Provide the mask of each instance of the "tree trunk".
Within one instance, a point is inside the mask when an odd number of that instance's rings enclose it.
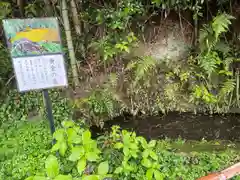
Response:
[[[67,8],[66,0],[62,0],[62,12],[64,27],[66,35],[67,42],[70,59],[70,62],[72,70],[73,79],[74,85],[75,87],[79,87],[80,83],[78,78],[77,63],[75,54],[73,45],[71,32],[69,20]]]
[[[73,0],[71,0],[71,8],[73,16],[73,21],[76,33],[79,35],[81,35],[81,25],[78,15],[78,13],[75,1]]]
[[[25,16],[24,7],[24,1],[22,0],[17,0],[17,6],[18,4],[20,14],[22,18]]]
[[[46,7],[47,15],[49,16],[53,16],[53,8],[52,10],[50,0],[44,0],[45,5]]]
[[[82,34],[81,20],[80,20],[78,16],[79,12],[78,14],[78,9],[77,9],[75,0],[71,0],[71,8],[73,16],[73,21],[75,29],[77,35],[81,36]],[[85,59],[85,50],[83,44],[84,43],[80,43],[79,47],[81,51],[81,53],[84,59]],[[81,9],[82,5],[80,1],[79,8],[80,6],[79,10],[80,9],[79,11],[81,12],[82,8]]]

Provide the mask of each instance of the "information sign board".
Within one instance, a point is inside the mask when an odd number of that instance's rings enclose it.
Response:
[[[3,24],[4,30],[6,37],[8,46],[12,59],[16,78],[18,86],[20,92],[33,90],[46,89],[57,87],[62,87],[67,86],[67,77],[62,49],[61,40],[59,30],[58,22],[56,18],[34,18],[30,19],[9,19],[3,20]]]

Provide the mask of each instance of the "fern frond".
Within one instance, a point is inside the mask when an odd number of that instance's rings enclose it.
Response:
[[[236,85],[235,80],[236,79],[229,79],[225,82],[224,82],[222,86],[218,95],[219,99],[221,99],[225,97],[230,93],[234,91]]]
[[[234,59],[233,57],[230,57],[226,58],[223,62],[225,70],[229,71],[230,69],[230,65],[233,63]]]
[[[229,25],[231,24],[231,20],[235,19],[234,17],[228,14],[224,13],[223,14],[216,16],[213,20],[213,21],[211,25],[215,35],[215,39],[217,40],[220,34],[228,31]]]
[[[149,56],[146,56],[146,57],[139,60],[137,66],[136,64],[135,79],[136,82],[142,79],[148,75],[156,66],[158,62],[157,60]]]
[[[216,52],[210,52],[204,56],[200,56],[199,61],[200,67],[209,75],[210,75],[216,70],[218,66],[221,62],[221,60]]]
[[[224,54],[226,54],[230,52],[231,48],[228,44],[223,41],[218,41],[215,46],[214,49],[215,50],[220,52]]]
[[[203,52],[207,50],[210,51],[216,44],[215,38],[214,37],[214,33],[211,27],[212,26],[207,25],[203,25],[203,27],[204,28],[200,29],[199,38],[199,45],[201,52]]]
[[[124,69],[128,71],[129,70],[131,70],[136,67],[137,63],[136,61],[132,61],[128,63],[126,68]]]

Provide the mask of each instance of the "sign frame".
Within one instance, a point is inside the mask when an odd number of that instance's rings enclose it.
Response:
[[[57,17],[46,17],[42,18],[30,18],[22,19],[18,18],[10,19],[3,19],[3,28],[5,36],[5,39],[7,43],[7,46],[10,52],[11,60],[13,67],[15,78],[16,80],[16,84],[18,91],[24,93],[24,92],[35,91],[41,91],[45,89],[61,88],[65,88],[68,87],[67,69],[67,65],[65,62],[65,55],[63,51],[62,41],[61,36],[59,24],[58,19]],[[9,37],[7,34],[6,23],[13,21],[19,21],[23,22],[27,24],[28,21],[37,23],[36,22],[40,20],[44,22],[45,21],[51,21],[55,23],[56,27],[56,29],[55,27],[57,33],[54,35],[58,34],[57,35],[59,46],[59,50],[58,52],[54,52],[37,54],[31,54],[18,56],[14,56],[11,51],[12,50],[11,43],[9,43]],[[63,71],[65,72],[65,76],[64,76],[66,83],[65,85],[61,85],[51,86],[44,88],[31,89],[25,90],[21,90],[19,84],[18,78],[17,77],[19,76],[16,71],[16,69],[14,65],[14,59],[20,58],[24,58],[24,57],[28,58],[33,57],[37,57],[41,58],[41,57],[45,58],[50,55],[54,56],[55,55],[61,55],[63,59]]]
[[[68,81],[67,74],[68,72],[66,66],[64,52],[63,54],[62,42],[59,24],[58,19],[55,17],[47,17],[43,18],[38,18],[16,19],[4,19],[3,22],[3,28],[8,48],[9,49],[12,63],[16,81],[18,91],[21,93],[22,92],[35,91],[40,91],[42,90],[46,111],[49,122],[50,130],[53,135],[55,131],[55,129],[54,120],[51,101],[48,90],[46,89],[58,88],[62,87],[63,88],[68,86]],[[39,58],[48,56],[51,55],[60,55],[62,59],[62,69],[65,73],[64,77],[65,79],[66,85],[62,86],[63,85],[41,88],[25,90],[20,90],[19,82],[17,77],[18,77],[14,63],[14,58],[18,58],[20,57],[24,58],[35,57],[39,57]],[[58,43],[58,48],[59,48],[57,53],[52,52],[48,53],[30,54],[19,56],[14,56],[12,51],[13,43],[15,42],[12,36],[9,43],[9,38],[7,32],[8,32],[6,28],[6,23],[10,21],[20,21],[25,23],[25,21],[35,21],[36,24],[39,20],[48,21],[46,20],[51,20],[56,23],[55,32],[54,29],[50,31],[48,27],[43,28],[39,27],[38,27],[34,29],[39,31],[32,31],[36,33],[31,33],[31,26],[25,31],[20,35],[18,34],[16,33],[20,31],[13,31],[15,30],[10,28],[10,29],[15,36],[19,35],[15,40],[17,41],[19,37],[20,38],[17,45],[26,43],[31,44],[30,49],[32,44],[33,46],[31,47],[39,47],[34,43],[32,42],[38,41],[35,39],[39,38],[41,32],[44,38],[47,39],[48,36],[44,32],[47,33],[51,32],[52,33],[59,44]],[[25,38],[28,34],[32,35],[27,38]],[[23,45],[23,49],[20,49],[20,52],[25,49]],[[40,41],[43,43],[42,45],[46,42],[44,41]],[[55,138],[52,143],[55,144]],[[24,23],[24,26],[21,28],[26,28]],[[47,40],[45,45],[47,45],[48,41]],[[36,35],[37,33],[38,35],[37,37]]]

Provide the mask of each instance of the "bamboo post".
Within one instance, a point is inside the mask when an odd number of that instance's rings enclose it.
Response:
[[[62,12],[64,27],[66,35],[68,49],[70,58],[70,62],[72,70],[72,71],[74,82],[75,87],[79,87],[80,83],[78,78],[77,63],[77,62],[73,45],[71,32],[69,19],[68,14],[67,6],[66,1],[67,0],[62,0]]]

